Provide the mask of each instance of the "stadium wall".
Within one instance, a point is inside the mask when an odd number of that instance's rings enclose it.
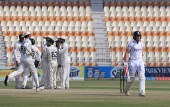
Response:
[[[124,68],[121,66],[73,66],[71,67],[70,68],[70,81],[77,81],[100,80],[119,80],[120,76],[120,70]],[[145,67],[145,76],[146,76],[145,80],[148,81],[170,81],[170,67]],[[4,81],[5,76],[10,74],[10,73],[14,71],[14,68],[12,67],[1,67],[0,70],[0,81]],[[40,81],[41,79],[42,71],[41,67],[38,67],[38,75]],[[136,78],[134,79],[138,80],[138,76],[136,72]],[[20,75],[20,79],[22,82],[22,75]],[[57,79],[59,82],[60,78],[59,75]],[[9,81],[15,81],[15,78],[14,78]],[[27,79],[30,81],[33,79],[31,78]]]

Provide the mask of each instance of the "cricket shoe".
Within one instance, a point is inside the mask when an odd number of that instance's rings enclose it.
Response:
[[[130,78],[129,80],[128,78],[126,82],[131,82]]]
[[[61,86],[57,86],[57,89],[65,89],[65,87]]]
[[[65,89],[71,89],[69,87],[65,87]]]
[[[53,89],[55,88],[48,86],[50,87],[45,88],[48,89]]]
[[[139,96],[144,97],[145,97],[145,93],[140,93]]]
[[[8,74],[5,78],[4,83],[6,85],[6,87],[9,81],[9,77]]]
[[[44,85],[41,85],[40,87],[42,90],[45,89]]]
[[[15,86],[15,89],[21,89],[21,87],[19,86]]]
[[[25,87],[25,89],[31,89],[31,86],[30,88],[27,84]]]
[[[125,94],[126,96],[130,96],[130,95],[129,91],[126,91]]]
[[[21,89],[25,89],[25,87],[26,86],[22,85]]]
[[[36,86],[33,85],[31,89],[36,89]]]
[[[38,92],[42,90],[40,87],[37,87],[36,90],[36,92]]]

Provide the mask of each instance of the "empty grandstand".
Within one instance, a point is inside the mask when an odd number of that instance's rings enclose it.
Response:
[[[0,37],[1,40],[0,45],[0,66],[14,66],[13,61],[13,56],[14,44],[18,39],[19,34],[23,33],[26,31],[32,32],[32,36],[36,41],[36,45],[41,51],[43,46],[45,42],[44,36],[51,36],[51,38],[56,39],[59,37],[65,38],[67,43],[69,44],[71,59],[71,66],[121,66],[124,54],[126,50],[128,43],[133,40],[133,31],[141,31],[142,35],[142,41],[144,44],[144,60],[147,66],[166,66],[170,65],[170,1],[131,1],[95,0],[97,1],[91,0],[70,0],[42,1],[22,1],[16,0],[14,1],[0,1],[0,24],[1,28]]]

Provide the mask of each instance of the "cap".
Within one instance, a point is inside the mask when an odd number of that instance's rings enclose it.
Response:
[[[20,33],[19,38],[24,38],[24,36],[25,35],[21,34]]]
[[[49,36],[46,36],[43,38],[47,39],[48,38],[53,39]]]
[[[46,41],[53,44],[54,42],[54,40],[50,38],[50,39]]]
[[[28,31],[24,33],[24,36],[32,34]]]
[[[59,43],[60,41],[61,40],[57,40],[56,42],[55,40],[55,43]]]

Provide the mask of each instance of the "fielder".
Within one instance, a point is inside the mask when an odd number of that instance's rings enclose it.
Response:
[[[48,81],[48,75],[47,70],[48,66],[48,62],[46,58],[44,56],[45,51],[46,51],[47,44],[46,42],[43,48],[41,59],[42,75],[41,80],[41,86],[43,90],[46,83],[47,81],[47,88],[49,84]],[[46,39],[46,41],[50,39],[49,37],[44,38]]]
[[[61,86],[56,87],[59,89],[69,89],[69,80],[70,66],[70,57],[68,47],[68,45],[65,41],[65,39],[60,39],[61,43],[60,42],[58,48],[60,49],[58,50],[61,55],[62,53],[61,57],[62,55],[62,64],[63,68],[61,74],[61,79],[62,77],[61,82]],[[61,49],[60,47],[61,44]]]
[[[48,64],[48,70],[47,70],[49,77],[49,85],[48,89],[56,89],[56,72],[58,64],[57,63],[57,48],[53,45],[54,41],[53,39],[49,39],[48,41],[47,39],[47,45],[46,50],[44,54],[44,57],[47,58]]]
[[[36,47],[35,47],[34,43],[35,45],[35,40],[31,38],[30,40],[32,44],[31,49],[34,51],[32,57],[34,61],[35,66],[37,69],[40,59],[40,52],[38,48]],[[27,68],[24,70],[23,77],[22,89],[25,89],[26,83],[27,85],[28,75],[30,72],[28,68]],[[32,80],[32,89],[36,89],[35,83],[33,79]],[[38,69],[37,71],[37,76],[38,74]],[[38,81],[39,83],[39,80]]]
[[[10,79],[20,74],[27,68],[30,70],[33,76],[33,78],[36,84],[36,90],[37,92],[42,90],[41,89],[40,87],[39,89],[39,85],[37,71],[34,64],[34,60],[32,58],[33,52],[31,48],[31,43],[30,39],[31,37],[31,33],[29,32],[25,32],[24,34],[25,40],[22,42],[21,47],[21,51],[22,53],[20,63],[17,71],[15,71],[10,74],[6,76],[4,83],[7,87],[9,80]]]
[[[62,81],[61,78],[62,80],[61,76],[62,68],[61,64],[62,66],[61,53],[57,52],[57,61],[58,65],[56,75],[56,80],[59,74],[60,76],[60,81]],[[58,41],[55,41],[55,45],[58,51],[59,48],[58,47],[60,40],[56,40]],[[61,47],[60,46],[60,48],[61,48]]]
[[[21,44],[24,40],[24,35],[20,34],[19,37],[19,41],[17,41],[14,45],[14,58],[15,70],[18,70],[18,67],[20,62],[21,54],[20,50],[21,46]],[[15,84],[15,89],[21,89],[21,87],[19,85],[19,75],[17,75],[16,77],[15,75],[16,86]]]
[[[128,45],[124,58],[124,64],[127,64],[126,60],[127,62],[128,53],[130,53],[129,68],[130,82],[127,82],[125,88],[124,93],[125,91],[125,95],[130,96],[129,91],[135,79],[135,75],[136,71],[138,72],[139,84],[139,96],[145,96],[145,75],[144,62],[142,58],[143,56],[143,43],[139,40],[141,40],[141,33],[139,31],[135,31],[133,35],[134,35],[133,39],[135,40],[131,42]]]

